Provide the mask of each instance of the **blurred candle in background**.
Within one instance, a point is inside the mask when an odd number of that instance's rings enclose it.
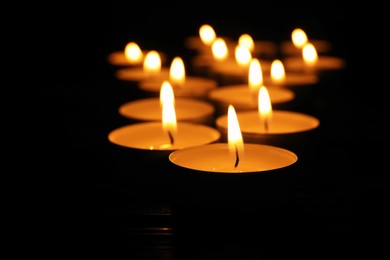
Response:
[[[308,73],[314,73],[321,77],[325,74],[330,72],[339,70],[344,68],[346,64],[343,58],[338,57],[326,55],[319,55],[315,47],[311,42],[308,42],[303,45],[300,56],[292,56],[284,58],[283,61],[285,65],[286,70],[289,71]]]
[[[147,52],[143,61],[143,67],[136,66],[138,67],[122,68],[116,71],[116,77],[121,80],[126,81],[136,82],[137,83],[144,80],[154,80],[160,77],[166,77],[169,73],[169,69],[162,67],[163,65],[160,54],[157,50],[152,50]]]
[[[301,52],[304,45],[309,42],[315,47],[316,51],[320,54],[328,54],[332,50],[332,46],[330,42],[326,40],[320,39],[315,39],[309,38],[306,32],[302,28],[296,27],[298,28],[295,28],[291,31],[290,40],[282,42],[281,47],[281,51],[283,56],[288,56],[301,55]]]
[[[186,70],[185,65],[183,59],[179,56],[177,56],[172,59],[168,77],[167,78],[161,77],[155,80],[141,81],[139,84],[139,88],[153,96],[158,94],[160,90],[161,85],[163,81],[168,80],[172,86],[176,97],[183,97],[205,99],[208,93],[211,89],[217,88],[218,84],[216,80],[209,78],[197,76],[190,76],[186,75]]]

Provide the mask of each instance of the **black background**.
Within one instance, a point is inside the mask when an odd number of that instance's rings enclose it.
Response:
[[[204,3],[184,2],[180,4],[159,3],[155,6],[148,3],[122,3],[100,4],[56,4],[23,8],[24,22],[17,32],[25,71],[15,78],[16,90],[22,79],[28,78],[28,107],[18,116],[27,117],[22,135],[33,142],[22,150],[28,159],[17,165],[29,173],[16,183],[21,199],[18,239],[22,238],[21,251],[53,258],[64,256],[146,259],[274,259],[284,257],[348,259],[360,255],[374,256],[385,247],[381,237],[387,224],[385,209],[388,203],[384,196],[388,187],[385,176],[386,147],[382,146],[386,139],[385,95],[381,94],[385,87],[375,81],[374,59],[381,47],[372,49],[371,38],[376,38],[380,19],[368,20],[368,15],[378,19],[377,9],[362,6],[342,7],[330,2],[318,2],[314,5],[260,3],[236,8],[229,4],[223,11],[216,8],[200,8]],[[146,49],[157,49],[172,55],[187,55],[183,42],[185,37],[196,35],[199,26],[204,23],[211,23],[219,34],[235,37],[246,31],[254,37],[281,41],[289,38],[291,29],[298,26],[306,29],[311,37],[327,39],[334,45],[333,54],[346,60],[347,66],[338,79],[325,86],[324,97],[313,113],[321,117],[323,125],[319,146],[306,167],[305,178],[296,188],[295,197],[287,207],[244,215],[234,210],[216,214],[198,211],[175,216],[170,208],[167,215],[157,215],[165,210],[158,201],[140,201],[123,181],[123,165],[118,165],[106,136],[108,131],[127,122],[117,114],[117,107],[135,94],[113,76],[116,68],[107,62],[108,53],[122,49],[129,40],[137,41]],[[152,226],[173,228],[158,235],[148,230]],[[140,166],[132,162],[131,168],[141,172]]]

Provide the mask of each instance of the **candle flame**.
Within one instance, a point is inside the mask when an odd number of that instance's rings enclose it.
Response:
[[[172,133],[176,132],[177,126],[176,114],[175,109],[175,102],[174,93],[171,84],[166,80],[164,80],[161,87],[160,94],[160,103],[162,107],[162,118],[163,130],[167,131],[168,133]]]
[[[248,85],[252,93],[256,93],[263,84],[263,77],[262,70],[260,62],[257,58],[252,58],[249,65]]]
[[[241,45],[246,46],[252,54],[253,50],[254,52],[254,47],[255,47],[253,39],[250,35],[245,33],[245,34],[240,35],[240,36],[238,40],[238,44]]]
[[[183,85],[185,81],[185,68],[183,60],[181,57],[175,57],[172,61],[170,68],[170,82],[175,85],[182,86],[184,86]]]
[[[199,35],[202,42],[207,46],[211,46],[215,39],[216,39],[216,35],[215,31],[212,26],[211,26],[208,24],[203,24],[199,29]]]
[[[154,50],[151,50],[146,54],[143,65],[144,72],[150,75],[157,75],[161,70],[161,58],[158,52]]]
[[[267,88],[265,86],[261,86],[259,91],[258,100],[258,109],[260,120],[265,123],[264,124],[266,130],[268,129],[269,123],[272,117],[272,106]]]
[[[233,105],[229,105],[228,110],[228,141],[229,151],[232,153],[236,154],[236,152],[242,152],[244,148],[243,145],[243,139],[240,127],[235,109],[234,109]]]
[[[213,56],[216,60],[221,61],[227,59],[228,55],[228,50],[227,45],[224,39],[220,37],[217,37],[212,44],[212,50]]]
[[[294,46],[299,49],[300,49],[308,42],[308,38],[306,34],[303,29],[299,28],[295,28],[292,32],[291,34],[291,38]]]
[[[302,50],[302,54],[305,64],[309,65],[309,66],[313,65],[317,62],[318,58],[318,55],[316,50],[313,44],[309,42],[304,45]]]
[[[143,54],[138,44],[134,42],[130,42],[126,44],[124,52],[126,60],[130,63],[133,64],[139,64],[142,62],[143,58]]]
[[[235,49],[235,57],[237,64],[241,67],[248,67],[250,62],[252,58],[252,55],[248,47],[244,45],[238,44]]]
[[[271,66],[270,72],[271,74],[271,78],[272,82],[277,83],[281,83],[285,81],[285,71],[284,66],[281,60],[277,59],[276,59],[272,61]]]

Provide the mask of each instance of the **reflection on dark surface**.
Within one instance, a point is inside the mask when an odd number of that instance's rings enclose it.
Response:
[[[37,220],[31,226],[36,234],[45,234],[43,238],[31,237],[38,245],[34,250],[53,251],[52,256],[70,256],[141,259],[273,259],[279,257],[301,257],[316,259],[324,257],[335,259],[363,254],[374,255],[382,246],[376,235],[383,227],[384,220],[383,201],[384,191],[387,186],[376,162],[386,159],[374,147],[382,131],[372,134],[372,129],[379,129],[379,104],[370,104],[368,112],[355,103],[369,96],[353,90],[362,86],[356,82],[356,59],[350,46],[353,33],[349,28],[354,23],[343,16],[346,10],[326,8],[317,15],[309,15],[307,11],[295,16],[286,11],[277,14],[280,22],[270,23],[270,15],[249,10],[251,15],[233,18],[234,9],[215,16],[211,10],[197,15],[179,11],[177,23],[171,12],[152,12],[156,17],[148,22],[140,15],[134,16],[127,14],[126,9],[118,5],[107,7],[100,6],[63,9],[62,13],[49,15],[56,29],[45,35],[44,49],[51,53],[62,50],[60,57],[51,57],[45,68],[39,95],[36,125],[43,128],[40,146],[43,152],[39,161],[39,176],[30,187],[35,191],[30,197]],[[324,37],[333,42],[335,47],[333,54],[346,59],[348,67],[324,78],[311,98],[298,106],[296,110],[312,114],[321,120],[321,125],[314,142],[302,149],[296,170],[300,175],[282,202],[273,204],[260,204],[249,207],[211,207],[206,204],[193,203],[194,198],[186,200],[186,188],[170,181],[174,170],[170,164],[156,165],[147,159],[143,161],[129,153],[121,154],[107,139],[108,132],[129,122],[118,114],[118,107],[129,100],[143,97],[143,93],[127,82],[117,80],[114,76],[116,68],[107,62],[107,54],[122,48],[129,39],[140,42],[147,48],[156,48],[172,55],[182,55],[188,59],[191,55],[182,45],[185,37],[196,34],[198,26],[205,22],[213,23],[221,34],[235,36],[245,31],[259,37],[278,40],[287,39],[291,28],[302,25],[314,36]],[[360,122],[370,118],[369,125]],[[333,11],[329,18],[327,12]]]

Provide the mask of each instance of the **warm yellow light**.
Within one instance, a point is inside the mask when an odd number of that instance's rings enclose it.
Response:
[[[249,65],[248,84],[249,87],[252,93],[257,92],[259,89],[263,84],[263,75],[261,66],[260,61],[256,58],[252,58]]]
[[[295,47],[300,49],[308,42],[308,38],[306,34],[303,30],[304,29],[299,28],[295,28],[292,32],[291,34],[291,38],[293,43]]]
[[[302,53],[303,59],[305,63],[306,64],[310,66],[315,64],[316,63],[318,59],[318,55],[314,45],[309,42],[303,46]]]
[[[205,45],[209,46],[213,43],[216,38],[216,34],[214,29],[208,24],[203,24],[199,29],[199,35],[201,40]]]
[[[286,74],[285,76],[285,71],[284,66],[281,60],[277,59],[276,59],[272,61],[271,66],[270,72],[271,74],[271,78],[272,82],[277,83],[281,83],[285,80]]]
[[[248,34],[244,34],[240,35],[240,36],[238,40],[238,44],[241,45],[245,46],[250,50],[248,51],[253,52],[255,46],[254,43],[253,38]]]
[[[168,132],[172,133],[176,132],[177,126],[177,122],[175,108],[175,102],[174,93],[171,85],[166,79],[162,84],[160,92],[160,103],[162,107],[162,119],[163,129]]]
[[[175,85],[182,86],[184,86],[183,85],[185,81],[185,68],[183,59],[180,57],[175,57],[172,61],[170,68],[170,82]]]
[[[145,56],[144,62],[143,65],[144,72],[150,75],[154,75],[158,74],[161,70],[161,58],[158,52],[154,50],[150,50]]]
[[[242,152],[244,147],[243,143],[243,139],[240,127],[235,109],[234,109],[233,105],[229,105],[228,110],[228,141],[229,151],[233,153],[240,152]]]
[[[216,60],[220,61],[225,60],[228,56],[228,49],[226,43],[224,39],[220,37],[217,37],[212,44],[212,50],[213,56]]]
[[[261,121],[262,121],[266,124],[268,124],[271,119],[272,115],[272,106],[267,88],[265,86],[261,86],[263,87],[260,87],[258,97],[258,110]]]
[[[137,43],[133,42],[130,42],[126,44],[124,52],[126,60],[130,63],[133,64],[139,64],[142,62],[143,56],[141,49]]]
[[[242,67],[248,67],[250,62],[252,58],[252,55],[250,51],[247,46],[242,45],[238,44],[235,49],[235,58],[238,65]]]

